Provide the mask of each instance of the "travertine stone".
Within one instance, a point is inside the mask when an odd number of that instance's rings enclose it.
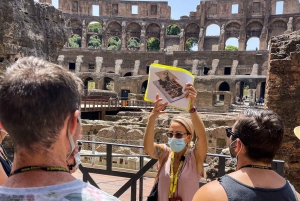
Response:
[[[103,57],[96,57],[96,73],[100,73],[102,68],[103,61]]]

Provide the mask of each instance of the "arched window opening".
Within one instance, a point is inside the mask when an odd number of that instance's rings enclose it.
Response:
[[[209,25],[206,29],[206,36],[220,36],[220,26],[216,24],[213,24]]]
[[[81,46],[81,36],[80,36],[76,34],[72,35],[70,38],[69,36],[68,43],[68,47],[71,48],[80,48]]]

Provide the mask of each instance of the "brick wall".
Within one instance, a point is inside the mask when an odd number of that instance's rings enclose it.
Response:
[[[300,52],[299,44],[300,42],[299,31],[287,35],[283,35],[272,38],[271,45],[270,61],[268,71],[266,91],[266,107],[278,113],[283,119],[285,126],[284,140],[282,147],[276,157],[276,159],[280,159],[285,161],[285,177],[295,186],[297,191],[300,191],[300,142],[294,135],[293,128],[300,125],[300,68],[299,64]]]

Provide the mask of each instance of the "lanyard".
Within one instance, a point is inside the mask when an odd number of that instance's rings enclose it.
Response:
[[[32,166],[25,166],[27,167],[23,167],[16,170],[12,172],[11,172],[9,176],[10,176],[20,173],[36,170],[52,171],[70,172],[66,169],[61,167],[48,167]]]
[[[170,182],[169,197],[170,199],[176,190],[178,182],[178,175],[182,167],[184,161],[182,159],[181,161],[178,168],[174,178],[174,173],[173,169],[174,165],[174,152],[172,152],[171,161],[171,167]],[[188,148],[187,148],[184,154],[184,156],[187,154],[188,150]]]
[[[253,165],[244,165],[246,166],[242,166],[242,167],[238,169],[247,168],[254,168],[263,169],[272,170],[272,168],[268,166]]]

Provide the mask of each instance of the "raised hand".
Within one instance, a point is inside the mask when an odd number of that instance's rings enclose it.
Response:
[[[191,106],[193,106],[197,96],[197,92],[192,83],[187,83],[185,88],[184,89],[185,93],[186,91],[185,98],[190,98],[191,104]]]
[[[161,104],[162,98],[161,99],[157,93],[156,95],[156,99],[154,103],[154,107],[150,114],[150,116],[155,117],[153,118],[157,118],[160,114],[163,114],[167,112],[162,110],[168,105],[168,102],[162,103]]]

